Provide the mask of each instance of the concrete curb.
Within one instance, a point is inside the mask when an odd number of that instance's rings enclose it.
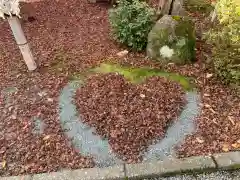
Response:
[[[115,180],[124,179],[125,176],[124,171],[124,165],[115,165],[117,166],[113,166],[106,168],[95,168],[83,169],[73,170],[58,172],[49,173],[33,175],[32,180]]]
[[[207,156],[196,156],[198,157],[193,157],[181,159],[169,159],[162,161],[151,162],[147,163],[131,164],[127,164],[126,167],[126,176],[130,179],[138,178],[142,178],[158,176],[168,176],[174,174],[182,173],[186,172],[197,171],[211,170],[216,168],[216,166],[214,162],[211,157]]]
[[[147,178],[159,176],[167,176],[174,175],[182,173],[201,172],[205,172],[221,170],[229,170],[240,169],[240,151],[235,151],[237,152],[232,152],[215,154],[212,156],[198,156],[180,159],[167,159],[163,161],[155,161],[136,164],[125,164],[113,166],[105,168],[93,168],[73,170],[68,170],[55,172],[31,175],[22,176],[0,177],[0,180],[119,180],[132,179]]]
[[[222,153],[214,154],[213,156],[215,161],[217,165],[217,168],[220,169],[226,170],[231,169],[229,170],[238,169],[240,168],[240,151],[234,151],[236,152]]]

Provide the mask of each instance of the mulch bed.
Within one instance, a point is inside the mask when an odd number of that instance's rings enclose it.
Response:
[[[209,46],[205,44],[201,43],[201,44],[197,53],[197,57],[200,61],[190,66],[188,65],[183,66],[180,68],[174,65],[169,66],[168,70],[187,76],[194,77],[196,85],[199,90],[201,97],[201,114],[196,118],[197,130],[193,135],[187,136],[184,142],[180,147],[176,147],[177,153],[179,157],[186,157],[200,155],[210,155],[214,153],[240,150],[240,94],[239,87],[237,88],[226,85],[224,83],[220,78],[215,76],[213,71],[209,65],[202,62],[206,62],[206,52],[209,56]]]
[[[15,43],[7,22],[2,20],[0,22],[1,33],[0,36],[0,88],[1,92],[0,103],[0,176],[5,175],[16,175],[28,173],[38,173],[50,171],[55,171],[64,168],[78,168],[93,167],[94,163],[91,157],[82,157],[73,147],[69,147],[68,140],[61,129],[57,110],[58,98],[60,91],[67,82],[69,74],[94,66],[106,58],[113,55],[122,50],[111,39],[109,35],[108,14],[107,7],[90,4],[85,0],[54,1],[49,0],[32,3],[32,5],[35,9],[35,15],[36,21],[28,22],[23,19],[22,24],[27,37],[32,47],[33,52],[39,67],[37,72],[28,73],[18,48]],[[45,125],[44,133],[41,135],[36,135],[32,133],[33,126],[32,116],[41,118]],[[6,108],[5,98],[1,91],[7,87],[14,87],[19,88],[17,92],[11,95],[13,101]],[[61,70],[58,69],[59,60],[61,63]]]
[[[88,67],[92,67],[107,59],[113,59],[118,52],[124,49],[111,39],[108,20],[108,7],[103,4],[94,4],[88,3],[88,0],[62,0],[58,1],[50,0],[43,0],[39,1],[35,1],[31,5],[34,9],[30,15],[35,14],[36,21],[29,22],[27,20],[28,14],[23,14],[22,25],[26,36],[30,43],[38,65],[37,71],[33,72],[28,72],[18,48],[15,42],[8,24],[6,20],[0,20],[0,26],[1,30],[0,39],[0,117],[0,176],[15,175],[30,173],[39,173],[59,170],[63,168],[78,168],[93,167],[94,163],[91,157],[83,157],[73,147],[69,147],[68,143],[69,141],[65,136],[60,126],[57,109],[58,99],[61,90],[67,82],[72,73],[81,72]],[[136,66],[155,64],[145,59],[143,54],[135,53],[129,53],[129,61],[124,58],[121,63],[136,64]],[[40,135],[33,134],[34,124],[32,117],[40,118],[44,122],[45,126],[44,133]],[[16,87],[18,91],[9,95],[13,101],[6,106],[5,97],[1,91],[9,87]],[[29,13],[26,6],[24,12]],[[22,7],[27,4],[21,3]]]
[[[130,53],[125,58],[119,59],[115,57],[118,52],[125,49],[114,42],[109,35],[108,7],[103,5],[91,4],[86,0],[44,0],[32,3],[34,9],[36,21],[30,22],[22,20],[23,29],[32,47],[33,52],[39,67],[37,71],[31,73],[27,71],[18,48],[14,40],[7,21],[0,20],[0,92],[0,176],[7,175],[16,175],[30,173],[38,173],[58,170],[64,168],[78,168],[91,167],[95,164],[90,157],[83,157],[73,148],[68,146],[68,141],[61,129],[57,110],[58,98],[60,91],[67,82],[70,75],[75,72],[81,72],[85,69],[96,65],[108,59],[112,59],[122,64],[131,65],[139,67],[145,65],[158,68],[158,63],[146,59],[144,53]],[[204,56],[201,43],[198,42],[197,63],[180,67],[170,65],[167,70],[194,77],[202,94],[203,104],[209,104],[204,106],[202,115],[197,119],[198,125],[198,130],[196,134],[187,138],[186,142],[179,150],[180,156],[186,156],[230,150],[235,150],[238,145],[239,133],[239,105],[237,101],[239,95],[227,86],[222,85],[221,81],[215,78],[206,78],[206,73],[212,73],[210,69],[205,69]],[[33,125],[32,116],[41,118],[46,125],[43,135],[36,135],[32,133]],[[19,90],[11,95],[13,100],[7,107],[2,91],[7,87],[15,87]],[[136,150],[133,154],[138,154],[140,150]],[[157,81],[151,79],[147,85],[151,86],[150,81]],[[222,112],[229,112],[228,115]],[[110,142],[115,145],[118,143]],[[162,135],[163,131],[158,133]],[[203,94],[211,94],[206,96]]]
[[[214,153],[233,151],[240,150],[240,94],[239,87],[233,87],[225,84],[220,78],[215,76],[213,71],[210,65],[206,63],[206,53],[209,57],[209,46],[201,42],[197,52],[197,57],[200,61],[190,66],[188,65],[183,66],[180,68],[174,65],[167,67],[169,71],[176,72],[183,75],[193,77],[195,78],[195,82],[200,93],[201,97],[201,113],[196,119],[197,129],[195,133],[191,136],[187,136],[184,142],[180,147],[176,147],[177,153],[179,157],[186,157],[200,155],[210,155]]]
[[[227,86],[223,85],[220,81],[214,78],[208,78],[200,77],[199,85],[201,88],[201,101],[202,99],[201,108],[202,108],[201,113],[196,120],[197,124],[197,132],[192,135],[187,137],[184,144],[180,147],[178,147],[178,153],[179,157],[185,157],[199,155],[210,155],[214,153],[231,151],[240,150],[240,91],[232,89]]]
[[[41,74],[34,74],[23,79],[19,77],[19,85],[17,85],[18,91],[7,97],[13,99],[7,103],[5,101],[6,97],[1,94],[0,112],[1,112],[0,121],[0,159],[1,163],[0,170],[0,175],[16,175],[28,173],[36,173],[54,171],[64,168],[76,168],[93,167],[94,163],[91,157],[82,157],[74,148],[69,146],[63,131],[60,126],[57,110],[58,97],[60,89],[64,86],[65,82],[64,78],[59,77],[55,77],[52,75],[44,74],[44,78],[48,78],[42,83]],[[42,120],[45,125],[43,134],[37,135],[33,133],[34,125],[33,118],[34,116]]]
[[[0,175],[16,175],[28,173],[36,173],[54,171],[64,168],[76,168],[93,167],[94,163],[91,157],[83,157],[72,147],[70,147],[58,120],[57,105],[57,100],[59,91],[65,83],[63,78],[58,78],[45,74],[43,78],[47,78],[47,81],[42,82],[41,75],[34,74],[25,79],[17,78],[19,80],[18,91],[8,96],[9,99],[11,96],[11,101],[7,103],[5,102],[6,98],[1,93],[0,110],[1,114],[0,119],[0,160],[1,164],[0,169]],[[33,133],[34,125],[33,118],[34,116],[42,120],[45,125],[43,134],[37,135]]]
[[[155,139],[160,139],[164,136],[166,128],[167,128],[170,122],[178,117],[185,103],[184,92],[178,83],[169,81],[165,78],[157,77],[148,78],[144,83],[136,85],[126,81],[123,76],[111,73],[106,75],[99,75],[93,76],[86,80],[86,84],[79,88],[76,94],[76,104],[84,122],[97,129],[96,130],[97,134],[107,138],[113,151],[124,160],[130,163],[141,161],[141,152],[147,148]]]

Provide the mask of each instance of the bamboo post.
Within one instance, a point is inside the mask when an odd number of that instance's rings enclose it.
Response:
[[[211,22],[214,22],[216,20],[217,16],[216,8],[215,6],[214,10],[211,15]]]
[[[210,15],[211,19],[212,24],[217,18],[217,1],[212,1],[212,5],[214,6],[214,10],[213,10]]]
[[[32,71],[36,69],[37,67],[36,63],[33,56],[26,38],[22,29],[21,24],[18,17],[16,16],[9,16],[7,18],[13,34],[15,38],[17,44],[20,50],[24,60],[27,66],[29,71]]]
[[[174,0],[159,0],[158,5],[158,10],[157,10],[160,15],[166,15],[171,14],[170,9],[171,11],[171,6]]]

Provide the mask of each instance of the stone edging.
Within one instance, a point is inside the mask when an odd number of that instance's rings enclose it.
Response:
[[[180,159],[167,159],[163,161],[157,161],[147,162],[136,164],[125,164],[117,165],[105,168],[95,168],[72,170],[67,170],[56,172],[39,174],[22,176],[8,177],[0,177],[0,180],[122,180],[131,179],[148,178],[156,176],[167,176],[175,174],[183,173],[200,172],[215,171],[220,170],[232,170],[240,168],[240,151],[235,151],[237,152],[232,152],[215,154],[211,156],[198,156]]]
[[[79,80],[77,81],[71,81],[63,88],[59,97],[59,102],[58,106],[60,121],[62,127],[65,131],[66,136],[73,141],[72,144],[82,155],[87,156],[91,156],[95,163],[96,167],[100,167],[100,168],[112,166],[116,164],[123,164],[124,162],[117,158],[117,155],[112,152],[109,144],[107,140],[104,140],[94,133],[95,129],[90,127],[86,124],[82,122],[81,117],[74,103],[74,97],[76,90],[84,83]],[[149,146],[145,153],[143,155],[143,162],[150,162],[153,160],[163,160],[169,156],[175,157],[174,147],[181,144],[184,140],[186,135],[189,135],[193,133],[195,129],[194,119],[198,116],[200,112],[200,108],[198,104],[200,103],[200,97],[198,93],[194,92],[186,92],[185,97],[187,101],[186,105],[183,109],[180,116],[167,129],[164,138]]]

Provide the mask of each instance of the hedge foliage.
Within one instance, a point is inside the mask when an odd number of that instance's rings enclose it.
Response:
[[[216,7],[217,16],[219,21],[219,25],[208,33],[210,41],[216,46],[213,53],[213,61],[214,67],[219,77],[223,78],[226,82],[230,82],[240,84],[240,0],[218,0]]]
[[[128,46],[135,50],[140,51],[144,50],[146,48],[147,42],[148,33],[149,33],[155,23],[156,19],[155,18],[155,10],[152,8],[145,2],[137,0],[120,0],[115,8],[111,9],[109,13],[109,18],[112,30],[113,37],[119,42]]]

